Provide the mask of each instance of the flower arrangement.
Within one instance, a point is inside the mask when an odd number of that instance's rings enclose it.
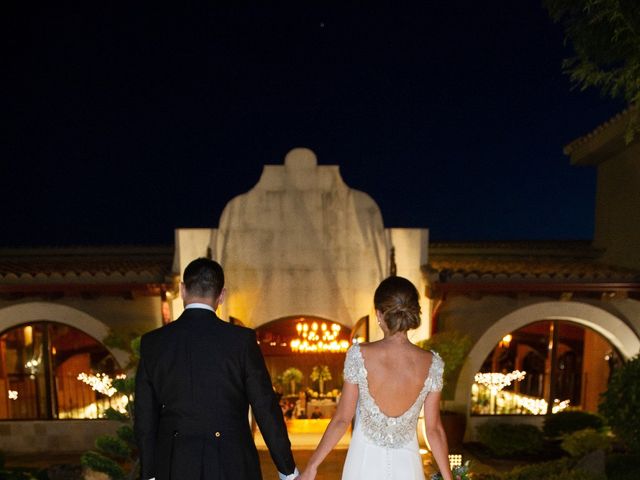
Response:
[[[452,469],[453,479],[456,480],[471,480],[471,474],[469,470],[469,461],[466,461],[464,464],[457,466]],[[442,475],[438,472],[431,475],[430,480],[441,480],[443,479]]]

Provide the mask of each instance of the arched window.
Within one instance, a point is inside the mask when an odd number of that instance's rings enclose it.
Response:
[[[0,419],[71,419],[100,418],[106,409],[120,402],[106,386],[121,370],[115,359],[101,343],[76,328],[59,323],[43,321],[20,325],[4,332],[0,337]]]
[[[566,321],[548,320],[533,323],[507,334],[486,358],[472,388],[472,413],[483,415],[522,414],[537,414],[554,413],[568,407],[578,408],[593,412],[597,411],[600,394],[606,390],[612,369],[620,362],[620,357],[614,346],[598,333],[578,324]]]

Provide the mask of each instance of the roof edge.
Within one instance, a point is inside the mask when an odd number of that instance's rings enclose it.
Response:
[[[572,141],[563,147],[563,153],[570,157],[572,165],[595,165],[605,160],[627,146],[625,139],[625,135],[631,116],[637,109],[637,105],[631,105],[598,126],[590,132]]]

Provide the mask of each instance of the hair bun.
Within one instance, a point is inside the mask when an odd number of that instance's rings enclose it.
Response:
[[[402,277],[389,277],[382,282],[377,289],[374,298],[375,308],[382,313],[384,321],[391,334],[401,331],[405,331],[419,327],[421,322],[420,315],[421,309],[420,309],[418,292],[414,285],[408,280]]]
[[[419,304],[417,307],[412,305],[405,305],[401,304],[390,308],[383,313],[384,320],[391,331],[405,331],[417,328],[420,324],[420,311]]]

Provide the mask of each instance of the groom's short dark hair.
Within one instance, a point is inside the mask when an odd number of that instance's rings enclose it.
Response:
[[[184,270],[183,279],[186,291],[190,295],[198,297],[210,297],[216,299],[220,294],[224,286],[224,273],[220,264],[210,259],[201,257],[190,262]]]

